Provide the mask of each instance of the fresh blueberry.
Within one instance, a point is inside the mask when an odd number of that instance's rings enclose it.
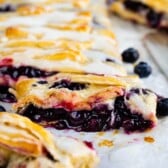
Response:
[[[168,116],[168,98],[163,98],[159,100],[157,104],[157,115],[160,116]]]
[[[140,63],[136,65],[134,69],[134,72],[138,75],[139,75],[140,78],[144,78],[147,77],[152,73],[152,69],[150,65],[149,65],[145,62],[138,62]]]
[[[7,110],[2,106],[0,104],[0,112],[3,112]]]
[[[122,55],[122,60],[127,63],[134,63],[138,60],[139,56],[139,54],[138,50],[137,50],[133,48],[129,48],[123,52]]]

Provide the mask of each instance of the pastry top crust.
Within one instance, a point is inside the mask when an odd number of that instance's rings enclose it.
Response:
[[[127,74],[121,63],[121,59],[118,53],[117,47],[115,43],[115,38],[111,32],[107,30],[103,30],[93,31],[92,34],[71,32],[55,31],[51,29],[43,28],[39,28],[31,29],[27,32],[25,28],[12,27],[8,27],[5,31],[5,35],[6,36],[2,37],[0,48],[4,49],[0,52],[1,56],[0,55],[1,60],[0,65],[3,66],[6,59],[11,60],[11,65],[16,67],[21,66],[30,66],[38,68],[44,70],[48,71],[69,72],[78,72],[101,74],[119,75],[122,76]],[[26,62],[24,61],[26,56]],[[40,39],[37,37],[41,36]]]
[[[41,69],[46,71],[88,73],[103,74],[118,75],[123,76],[127,74],[121,63],[121,59],[118,50],[115,35],[106,27],[109,27],[106,17],[97,17],[100,15],[92,16],[90,11],[84,10],[67,10],[63,11],[58,10],[54,11],[47,8],[46,6],[27,5],[19,7],[16,13],[8,14],[7,15],[3,14],[0,24],[3,32],[0,38],[1,42],[0,47],[4,49],[0,52],[1,57],[0,66],[4,66],[5,59],[11,60],[11,66],[17,67],[22,66],[30,66]],[[26,62],[24,61],[26,56]]]
[[[13,162],[8,164],[18,165],[21,160],[28,168],[32,164],[33,168],[37,166],[37,162],[40,167],[53,168],[59,167],[62,168],[77,168],[80,164],[80,166],[92,168],[96,164],[98,160],[96,155],[94,151],[88,147],[83,143],[73,139],[64,137],[56,137],[55,141],[50,133],[40,126],[32,122],[28,119],[19,115],[5,112],[0,112],[0,128],[1,126],[0,133],[1,134],[0,141],[0,156],[11,161],[9,162]],[[71,146],[76,145],[78,146],[77,150],[71,151],[69,148],[68,150],[64,147],[67,145]],[[29,160],[25,161],[24,158],[29,158]],[[30,163],[30,160],[33,160],[32,163]],[[17,160],[13,160],[14,157]],[[35,160],[31,158],[36,158]],[[46,162],[41,161],[45,160]]]
[[[111,77],[92,75],[70,74],[63,73],[59,73],[54,76],[47,79],[47,81],[41,83],[40,80],[34,79],[23,79],[17,82],[15,94],[18,99],[18,103],[16,103],[14,107],[15,109],[22,108],[30,103],[32,103],[39,107],[48,108],[61,107],[71,111],[72,110],[90,110],[96,106],[97,104],[105,102],[118,96],[123,95],[124,89],[134,85],[134,86],[138,84],[139,80],[135,77]],[[77,86],[78,84],[83,86]],[[76,86],[73,88],[74,84]],[[60,84],[63,83],[63,85]],[[59,85],[59,87],[56,86]]]
[[[88,32],[90,29],[90,22],[91,17],[89,12],[75,11],[67,11],[63,12],[59,10],[54,9],[41,6],[29,5],[25,5],[27,6],[22,6],[18,8],[16,12],[9,13],[5,13],[0,16],[0,25],[1,29],[5,28],[9,26],[16,25],[22,27],[32,27],[41,26],[50,27],[55,29],[66,30],[81,31]]]
[[[60,6],[65,8],[69,7],[73,8],[71,7],[80,8],[86,8],[88,5],[90,1],[91,0],[77,0],[79,1],[73,0],[26,0],[28,1],[22,0],[0,0],[0,4],[11,4],[18,5],[22,4],[20,5],[25,4],[49,4],[60,5]]]

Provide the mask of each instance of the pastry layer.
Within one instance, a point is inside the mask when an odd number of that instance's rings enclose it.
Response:
[[[19,101],[14,106],[15,111],[30,118],[34,121],[46,127],[54,127],[58,129],[64,129],[71,128],[80,131],[100,131],[123,127],[127,132],[138,131],[143,131],[151,128],[157,123],[156,112],[157,95],[146,89],[137,88],[137,79],[133,77],[110,77],[91,75],[67,74],[58,74],[46,80],[29,79],[19,81],[16,85],[16,90],[14,92]]]

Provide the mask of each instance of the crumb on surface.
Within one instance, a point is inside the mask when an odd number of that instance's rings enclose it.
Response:
[[[112,134],[115,135],[119,133],[119,130],[114,130]]]
[[[114,144],[112,140],[107,140],[105,139],[100,142],[98,144],[99,147],[110,147],[114,146]]]
[[[98,136],[102,136],[106,133],[104,132],[98,132],[97,134]]]
[[[154,143],[155,141],[156,140],[152,137],[149,136],[145,137],[144,136],[144,141],[148,143]]]

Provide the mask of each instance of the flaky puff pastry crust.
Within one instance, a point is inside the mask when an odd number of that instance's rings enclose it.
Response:
[[[19,115],[5,112],[1,112],[0,115],[0,157],[0,166],[7,166],[7,168],[17,168],[22,165],[28,168],[38,168],[36,167],[43,168],[77,168],[79,167],[90,168],[94,167],[98,160],[94,151],[89,148],[83,143],[76,140],[64,137],[57,137],[55,141],[50,133],[40,126],[32,122],[28,119]],[[76,151],[66,150],[65,146],[69,146],[77,145],[79,147]],[[75,154],[79,153],[79,155]]]
[[[30,103],[34,104],[38,107],[47,108],[62,107],[68,110],[91,110],[96,104],[101,103],[114,98],[120,95],[123,95],[124,89],[130,85],[136,85],[139,81],[137,77],[132,76],[124,77],[117,77],[113,76],[113,77],[102,76],[87,74],[86,75],[82,74],[77,74],[59,73],[55,76],[47,78],[47,84],[40,84],[38,79],[22,79],[16,83],[16,91],[13,91],[17,98],[19,102],[14,105],[14,109],[17,111],[25,107]],[[79,90],[71,90],[67,88],[50,88],[55,83],[63,80],[67,80],[66,81],[85,84],[86,88]]]

